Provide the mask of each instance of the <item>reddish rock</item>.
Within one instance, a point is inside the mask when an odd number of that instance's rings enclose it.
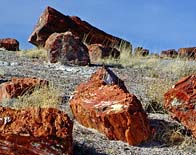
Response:
[[[187,48],[180,48],[178,51],[179,56],[183,58],[185,58],[196,59],[196,47],[191,47]]]
[[[175,49],[171,49],[167,50],[161,51],[161,56],[164,57],[168,57],[173,58],[177,57],[178,53]]]
[[[129,42],[124,40],[117,37],[115,37],[100,30],[86,22],[75,16],[71,17],[72,16],[66,16],[54,9],[50,7],[47,7],[44,11],[40,17],[36,26],[34,30],[29,38],[29,42],[37,46],[41,46],[44,47],[45,43],[45,42],[50,35],[55,32],[59,33],[63,32],[70,31],[81,39],[83,39],[89,44],[99,43],[105,46],[110,46],[115,47],[113,46],[118,46],[122,43],[126,44],[126,46],[130,48],[131,46]]]
[[[68,115],[63,112],[56,109],[50,108],[31,108],[19,110],[15,110],[10,108],[6,108],[0,107],[0,137],[1,141],[0,146],[0,154],[6,153],[9,154],[30,154],[34,155],[41,154],[52,154],[59,155],[64,153],[69,155],[73,155],[72,148],[72,143],[73,141],[72,136],[72,132],[73,124]],[[4,142],[7,145],[3,146]],[[4,149],[7,148],[7,150]]]
[[[15,98],[22,95],[26,93],[31,93],[35,87],[40,86],[46,85],[49,83],[45,80],[43,80],[35,78],[19,78],[15,77],[11,79],[11,81],[3,83],[0,86],[0,101],[1,103],[4,99]]]
[[[110,47],[106,47],[100,44],[92,44],[88,46],[89,54],[91,62],[96,62],[98,60],[111,57],[112,58],[118,58],[120,55],[120,51],[119,51],[115,48]]]
[[[10,38],[6,38],[4,39],[0,39],[0,48],[5,48],[6,50],[13,51],[18,51],[19,49],[19,43],[16,39]]]
[[[176,84],[164,95],[165,103],[165,108],[170,112],[171,116],[179,121],[188,129],[192,131],[194,137],[196,137],[196,75],[192,75],[182,79]]]
[[[91,62],[90,61],[88,50],[86,46],[81,42],[79,38],[75,36],[70,32],[66,32],[64,33],[53,33],[47,40],[45,46],[48,52],[48,58],[51,63],[54,63],[59,62],[62,64],[70,64],[83,65],[87,65]]]
[[[88,82],[80,84],[76,89],[75,93],[73,97],[70,101],[70,106],[72,110],[73,114],[78,122],[87,127],[93,128],[105,134],[109,139],[120,140],[127,142],[131,145],[137,145],[146,140],[150,137],[151,133],[149,122],[140,102],[135,95],[129,93],[124,85],[123,81],[118,78],[112,71],[106,68],[101,68],[93,74]]]
[[[144,47],[136,47],[134,50],[134,55],[139,56],[148,56],[149,54],[149,50],[147,49],[142,48]]]

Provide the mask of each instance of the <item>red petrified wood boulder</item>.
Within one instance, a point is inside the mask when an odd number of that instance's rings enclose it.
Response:
[[[164,95],[165,101],[165,108],[170,112],[171,116],[179,121],[188,129],[192,131],[194,137],[196,137],[196,75],[192,75],[182,79],[176,84]]]
[[[5,99],[15,98],[22,95],[26,93],[31,93],[35,87],[39,86],[48,85],[48,82],[45,80],[34,78],[19,78],[15,77],[11,79],[11,81],[3,83],[0,86],[0,102],[1,102]]]
[[[190,47],[188,48],[180,48],[178,51],[179,56],[183,58],[196,59],[196,47]]]
[[[81,42],[79,38],[75,36],[70,32],[66,32],[64,33],[53,33],[47,40],[45,46],[48,52],[48,58],[51,63],[54,63],[59,62],[62,64],[69,64],[82,65],[86,65],[90,63],[90,60],[88,50],[86,46]]]
[[[18,51],[19,49],[19,43],[16,39],[10,38],[3,38],[5,39],[0,39],[0,48],[5,48],[6,50],[13,51]]]
[[[107,47],[100,44],[92,44],[88,46],[89,54],[91,63],[98,61],[98,60],[111,57],[112,58],[118,58],[120,55],[120,50],[119,52],[116,48],[108,47],[107,45]]]
[[[50,7],[47,7],[39,19],[37,24],[34,30],[29,38],[29,42],[37,46],[41,46],[44,47],[45,43],[45,42],[50,35],[55,32],[60,33],[68,31],[70,31],[81,39],[84,39],[87,43],[91,44],[98,43],[108,46],[119,46],[122,42],[125,44],[129,47],[131,47],[131,46],[129,42],[113,36],[102,31],[93,26],[77,17],[66,16],[54,9]]]
[[[178,53],[175,49],[171,49],[167,50],[161,51],[161,56],[164,57],[168,57],[173,58],[177,57]]]
[[[29,154],[33,155],[44,154],[52,154],[57,155],[64,154],[71,155],[73,154],[72,145],[73,140],[72,137],[72,133],[73,123],[68,116],[68,115],[63,112],[53,108],[31,108],[19,110],[15,110],[10,108],[6,108],[0,107],[0,154],[17,154],[15,155],[24,154]]]
[[[101,68],[94,73],[91,77],[89,81],[85,83],[81,83],[76,89],[76,91],[73,97],[70,101],[70,106],[75,117],[78,122],[87,127],[93,128],[98,130],[106,135],[109,139],[120,140],[127,142],[131,145],[137,145],[146,140],[150,137],[151,133],[149,122],[140,102],[135,95],[129,93],[126,88],[122,80],[121,80],[110,70],[106,68]]]

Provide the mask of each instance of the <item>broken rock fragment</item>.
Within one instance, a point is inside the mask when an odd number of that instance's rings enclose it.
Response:
[[[21,78],[13,77],[10,81],[3,83],[0,86],[0,102],[1,102],[5,99],[16,98],[16,97],[24,95],[26,93],[31,93],[34,89],[36,87],[45,86],[43,85],[48,85],[48,81],[36,78]]]
[[[165,105],[164,105],[167,110],[169,111],[171,116],[181,122],[187,129],[191,130],[194,137],[196,137],[196,75],[190,75],[192,76],[188,76],[182,79],[177,83],[164,95]]]
[[[47,154],[62,155],[60,154],[73,155],[73,150],[72,141],[73,143],[72,134],[73,123],[70,119],[67,114],[63,112],[53,108],[29,108],[20,110],[16,110],[9,108],[0,107],[0,154],[14,154],[18,155],[23,154],[29,154],[33,155],[42,154]]]
[[[123,81],[118,78],[112,71],[107,68],[101,68],[96,71],[87,82],[80,84],[76,89],[75,93],[73,97],[70,101],[70,105],[73,113],[77,121],[83,125],[87,127],[96,129],[101,132],[105,134],[109,139],[120,140],[127,142],[131,145],[137,145],[149,139],[151,132],[147,115],[144,111],[140,102],[135,95],[129,93],[126,88]]]

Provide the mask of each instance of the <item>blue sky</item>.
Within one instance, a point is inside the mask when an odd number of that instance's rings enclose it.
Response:
[[[33,47],[27,40],[33,29],[40,15],[47,6],[51,6],[66,15],[75,15],[110,34],[120,37],[129,41],[133,44],[134,47],[141,46],[148,49],[152,52],[159,52],[163,50],[174,48],[177,49],[181,47],[185,47],[196,46],[196,0],[123,0],[119,1],[109,0],[101,0],[97,1],[89,0],[77,1],[79,0],[1,0],[0,11],[0,38],[11,37],[16,38],[20,43],[20,47],[23,49],[27,49]]]

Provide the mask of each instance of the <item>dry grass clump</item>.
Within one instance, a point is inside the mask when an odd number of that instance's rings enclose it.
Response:
[[[172,85],[172,81],[163,79],[157,79],[146,82],[143,82],[143,83],[147,89],[144,91],[146,91],[145,93],[148,99],[148,104],[147,102],[146,107],[144,107],[147,112],[154,113],[167,113],[163,106],[164,104],[164,94],[170,89]]]
[[[21,56],[23,56],[33,58],[37,58],[37,59],[41,58],[46,59],[47,57],[47,51],[43,48],[35,48],[33,49],[20,51],[17,53]]]
[[[32,94],[30,94],[26,93],[25,95],[21,96],[20,95],[17,99],[16,98],[12,104],[12,107],[16,109],[18,109],[30,107],[42,107],[40,108],[47,107],[54,107],[54,108],[58,107],[59,101],[59,97],[60,91],[52,86],[42,86],[44,87],[35,88]]]

